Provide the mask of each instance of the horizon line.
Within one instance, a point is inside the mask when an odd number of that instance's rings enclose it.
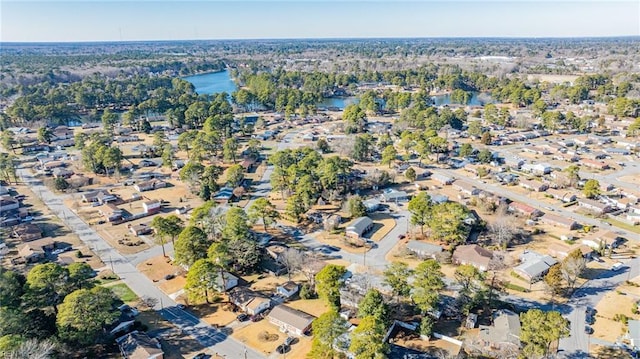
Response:
[[[237,41],[241,42],[246,41],[338,41],[361,40],[555,40],[560,39],[565,40],[570,39],[577,40],[636,39],[640,39],[640,35],[636,34],[635,35],[583,36],[447,36],[425,37],[401,37],[393,36],[387,37],[383,36],[361,37],[298,37],[250,38],[188,39],[190,38],[169,40],[163,39],[118,40],[74,40],[64,41],[0,41],[0,44],[16,45],[23,44],[117,44],[155,42],[214,42]]]

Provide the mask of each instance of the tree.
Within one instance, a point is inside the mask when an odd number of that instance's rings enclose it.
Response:
[[[325,153],[330,153],[331,151],[331,149],[326,139],[322,138],[321,138],[317,140],[316,147],[320,152]]]
[[[489,230],[493,243],[505,250],[518,232],[518,228],[515,224],[514,218],[506,213],[506,209],[498,207],[499,211],[498,210],[497,216],[494,222],[489,225]]]
[[[161,157],[162,159],[162,166],[165,167],[171,167],[173,163],[174,156],[174,152],[173,147],[171,144],[168,143],[163,146],[162,151]]]
[[[352,133],[364,132],[365,127],[366,123],[366,115],[362,108],[356,104],[351,104],[346,106],[343,112],[343,120],[346,122],[345,127],[345,133],[349,134]]]
[[[372,147],[373,138],[368,134],[361,135],[355,136],[355,141],[353,149],[352,158],[357,161],[361,162],[369,160],[370,158]]]
[[[568,175],[570,183],[571,186],[575,186],[576,184],[580,179],[579,173],[580,169],[581,168],[577,165],[571,165],[564,169],[564,170]]]
[[[334,344],[338,338],[346,332],[347,328],[347,322],[335,311],[331,310],[319,316],[312,324],[312,329],[314,336],[311,352],[309,353],[308,357],[315,359],[331,359],[338,355],[338,352],[334,349]]]
[[[366,216],[366,208],[363,203],[362,197],[355,195],[350,197],[347,201],[347,212],[350,214],[351,218],[357,218],[361,217]]]
[[[299,222],[302,214],[306,212],[307,208],[299,195],[295,194],[287,199],[287,202],[285,208],[285,212],[289,218],[297,223]]]
[[[433,334],[433,329],[435,325],[435,321],[432,317],[427,315],[428,316],[423,316],[423,317],[420,323],[420,334],[429,337]]]
[[[438,216],[431,216],[428,224],[431,230],[432,237],[438,240],[442,240],[448,243],[463,243],[467,238],[469,231],[469,229],[464,221],[469,215],[468,210],[465,206],[456,202],[445,202],[447,203],[437,204],[432,207],[432,213],[438,213]]]
[[[409,201],[408,205],[408,209],[411,214],[410,220],[412,225],[416,225],[420,226],[422,236],[424,236],[424,226],[431,221],[432,211],[432,207],[430,201],[430,196],[425,192],[420,192]]]
[[[24,286],[26,282],[26,278],[18,272],[0,267],[0,307],[16,307],[20,305],[21,297],[24,293]]]
[[[222,231],[222,237],[226,240],[232,241],[244,239],[248,238],[250,234],[250,228],[249,228],[247,215],[242,208],[236,207],[230,207],[227,211],[225,215],[225,224]]]
[[[16,140],[15,140],[13,132],[9,130],[3,130],[1,136],[0,135],[2,146],[3,146],[5,150],[14,152],[15,154],[15,148]]]
[[[204,299],[209,304],[209,296],[211,292],[216,290],[217,280],[219,274],[216,267],[212,261],[208,259],[199,259],[194,262],[187,273],[185,286],[185,290],[187,291],[190,301],[196,301]]]
[[[563,275],[561,269],[561,264],[556,264],[551,267],[546,275],[545,274],[544,280],[546,284],[552,292],[554,294],[559,294],[563,292],[564,286]]]
[[[569,289],[573,289],[578,279],[585,270],[587,262],[579,248],[570,253],[563,261],[561,264],[560,269],[563,278],[567,283]]]
[[[414,279],[412,297],[413,300],[419,309],[424,313],[426,313],[433,309],[437,303],[439,298],[439,291],[444,287],[444,283],[442,279],[444,276],[440,270],[440,266],[438,262],[432,259],[429,259],[419,264],[414,271]]]
[[[480,151],[477,156],[479,161],[482,163],[490,163],[493,158],[493,155],[491,151],[487,149],[484,149]]]
[[[378,321],[385,324],[389,324],[390,316],[390,310],[384,299],[382,295],[378,290],[374,289],[369,289],[363,298],[358,305],[358,318],[364,318],[370,316],[374,317]]]
[[[388,145],[390,146],[385,147],[382,153],[381,158],[381,164],[386,165],[384,164],[388,164],[390,169],[391,168],[391,164],[396,160],[397,156],[397,151],[393,145]]]
[[[159,216],[155,216],[151,223],[151,227],[154,229],[155,235],[162,247],[163,256],[166,257],[165,246],[164,248],[165,242],[165,237],[169,235],[170,227],[169,229],[170,224],[168,220],[164,217]],[[180,230],[181,232],[181,227]]]
[[[484,132],[481,137],[481,138],[480,142],[485,145],[490,145],[492,142],[492,137],[490,133],[491,132]]]
[[[47,339],[46,340],[30,339],[25,340],[22,338],[18,347],[10,351],[3,354],[6,359],[21,359],[25,358],[34,359],[47,359],[51,358],[55,348],[56,348],[56,344],[52,341]],[[0,354],[2,354],[2,350],[0,347]]]
[[[524,345],[522,349],[522,354],[529,358],[542,358],[549,354],[551,344],[562,338],[569,336],[570,332],[568,320],[562,317],[561,313],[554,311],[545,312],[538,309],[531,309],[526,312],[520,314],[521,327],[520,340]]]
[[[225,161],[230,162],[228,161],[233,161],[233,163],[236,163],[236,154],[238,149],[238,145],[236,140],[233,138],[229,138],[227,139],[226,139],[223,145],[223,157]]]
[[[299,250],[294,248],[288,248],[281,252],[277,259],[277,262],[283,265],[287,272],[287,276],[290,281],[292,274],[298,271],[302,268],[305,257],[303,253]]]
[[[477,121],[470,121],[468,126],[468,130],[467,131],[470,136],[479,137],[483,134],[483,130],[481,122],[476,120]]]
[[[191,266],[196,260],[206,258],[207,253],[210,243],[207,238],[207,236],[200,228],[193,226],[188,226],[183,229],[176,240],[174,249],[175,255],[175,263],[182,265]]]
[[[248,211],[248,218],[253,222],[262,221],[264,228],[265,232],[267,232],[269,226],[273,225],[280,216],[276,208],[267,198],[262,197],[257,199],[249,206]]]
[[[630,137],[635,137],[639,135],[640,135],[640,116],[638,119],[637,117],[631,125],[630,124],[627,130],[627,136]],[[6,145],[5,148],[7,148]]]
[[[351,342],[349,347],[349,351],[354,354],[356,359],[380,359],[385,358],[389,350],[388,344],[383,340],[386,330],[383,324],[373,317],[365,317],[360,322],[356,329],[351,333]]]
[[[192,192],[196,192],[201,181],[202,176],[204,172],[205,168],[200,162],[191,161],[186,163],[184,167],[180,170],[179,177],[181,181],[186,182],[189,186]]]
[[[406,263],[398,262],[393,262],[389,264],[383,273],[384,277],[384,283],[388,285],[392,288],[394,296],[399,299],[410,295],[411,287],[408,282],[408,278],[413,275],[413,271],[410,269]]]
[[[229,167],[226,171],[226,175],[227,185],[233,188],[238,187],[242,182],[244,178],[244,168],[240,164],[236,164]]]
[[[414,182],[416,180],[417,176],[416,171],[411,167],[409,167],[405,172],[405,176],[410,182]]]
[[[315,278],[316,282],[316,290],[319,296],[327,302],[331,308],[337,311],[340,310],[340,296],[339,289],[341,285],[341,279],[347,271],[344,266],[329,264],[316,274]]]
[[[73,292],[66,296],[63,301],[56,319],[59,335],[63,340],[80,345],[88,345],[93,343],[104,326],[111,324],[118,317],[118,313],[113,311],[113,307],[115,299],[113,294],[110,289],[103,287],[96,287],[92,289],[80,289]]]
[[[53,136],[53,131],[48,127],[44,126],[39,128],[37,134],[37,138],[39,142],[42,142],[51,143]]]
[[[594,198],[600,195],[601,194],[600,185],[599,181],[594,179],[588,179],[584,185],[583,190],[583,194],[588,198]]]
[[[461,145],[459,151],[459,156],[462,157],[467,157],[472,155],[474,151],[473,147],[469,143],[465,143]]]
[[[118,119],[118,115],[112,112],[108,109],[105,109],[101,117],[104,132],[107,133],[113,133],[113,128],[116,123],[117,125]]]
[[[486,289],[484,283],[485,275],[472,265],[462,265],[456,268],[454,275],[456,282],[461,288],[458,298],[458,303],[463,313],[467,314],[485,298]]]
[[[76,262],[68,265],[67,267],[69,274],[69,283],[72,290],[83,289],[89,289],[93,287],[93,283],[89,283],[89,280],[94,277],[95,277],[96,273],[87,263]]]
[[[248,273],[256,267],[260,261],[260,249],[254,240],[244,238],[231,241],[228,246],[229,250],[229,254],[236,270],[243,273]]]
[[[69,184],[65,178],[63,177],[56,177],[54,180],[54,188],[58,191],[63,191],[69,188]]]
[[[16,183],[18,182],[17,178],[16,169],[16,159],[14,155],[0,153],[0,179],[7,181],[10,184],[12,179]]]
[[[69,273],[67,269],[55,263],[47,263],[34,266],[27,275],[27,279],[26,283],[28,287],[29,295],[36,302],[52,306],[55,312],[58,311],[57,306],[68,292],[69,284]]]

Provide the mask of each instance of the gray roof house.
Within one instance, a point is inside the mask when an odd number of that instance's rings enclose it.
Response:
[[[368,217],[360,217],[353,221],[350,225],[346,227],[346,231],[345,234],[350,237],[356,238],[360,238],[373,227],[373,221]]]
[[[412,240],[407,243],[406,248],[410,251],[414,253],[419,257],[424,259],[429,258],[435,259],[436,256],[444,250],[441,246],[429,243],[418,241]]]
[[[520,339],[519,339],[521,327],[519,316],[515,313],[511,311],[502,309],[495,313],[493,325],[489,326],[479,325],[480,331],[478,335],[479,339],[484,343],[485,347],[496,349],[504,349],[510,347],[517,349],[520,347]]]
[[[367,212],[374,212],[379,209],[380,204],[380,200],[375,198],[371,198],[364,201],[363,200],[363,204],[365,207]]]
[[[299,336],[304,335],[311,327],[312,322],[317,318],[309,314],[284,305],[278,305],[271,310],[267,317],[271,323],[279,327],[282,332]]]
[[[394,202],[407,201],[409,197],[407,193],[408,192],[403,191],[391,190],[386,192],[385,192],[381,195],[381,199],[385,202]]]
[[[531,283],[539,281],[549,270],[551,266],[557,264],[557,260],[548,255],[543,255],[539,253],[531,251],[525,251],[520,258],[522,263],[514,268],[514,272],[522,277],[526,280]]]
[[[640,321],[638,320],[629,320],[628,323],[628,329],[625,335],[625,339],[629,340],[631,346],[635,347],[640,346]]]

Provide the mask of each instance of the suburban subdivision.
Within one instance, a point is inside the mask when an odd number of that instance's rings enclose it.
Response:
[[[45,44],[3,43],[0,94],[0,357],[15,358],[393,358],[638,358],[640,352],[640,92],[638,38],[579,40],[537,39],[280,40]]]

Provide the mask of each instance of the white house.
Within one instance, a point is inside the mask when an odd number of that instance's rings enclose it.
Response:
[[[239,278],[228,272],[224,272],[224,281],[222,276],[218,273],[216,277],[216,281],[214,285],[215,289],[222,292],[225,292],[237,286]]]
[[[287,281],[289,282],[286,282],[281,285],[277,286],[276,291],[276,292],[284,297],[284,298],[289,299],[298,293],[300,286],[296,283],[291,281]]]
[[[278,326],[281,332],[297,336],[302,336],[311,329],[311,324],[317,318],[309,314],[282,304],[273,308],[267,317],[270,322],[275,325]]]

